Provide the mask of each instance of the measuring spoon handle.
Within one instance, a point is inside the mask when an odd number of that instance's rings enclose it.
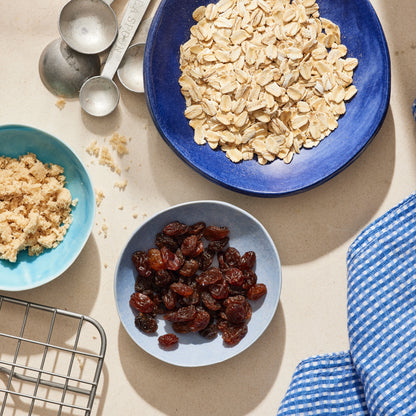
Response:
[[[111,49],[102,71],[101,75],[112,80],[129,45],[136,31],[151,0],[129,0],[122,20],[118,31],[118,35]]]

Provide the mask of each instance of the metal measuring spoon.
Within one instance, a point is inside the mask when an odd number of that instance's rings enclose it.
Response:
[[[73,50],[59,38],[48,44],[42,52],[39,61],[39,72],[41,80],[48,90],[59,97],[72,98],[78,96],[80,88],[86,80],[100,73],[100,60],[98,55],[84,55]]]
[[[145,45],[150,26],[152,19],[148,18],[141,23],[134,41],[135,43],[128,48],[117,71],[118,78],[124,87],[133,92],[142,93],[144,92],[143,72],[143,62]]]
[[[145,44],[143,43],[137,43],[129,47],[123,58],[123,60],[117,72],[118,77],[123,86],[129,90],[133,92],[144,93],[143,70],[143,63]]]
[[[117,18],[113,10],[110,6],[112,0],[70,0],[62,9],[60,13],[58,26],[61,37],[72,49],[78,52],[86,54],[97,54],[104,51],[109,48],[116,38],[118,31],[118,25]]]
[[[119,28],[119,33],[116,40],[111,49],[101,74],[101,76],[92,77],[83,84],[80,90],[80,104],[84,111],[91,115],[100,117],[110,114],[117,106],[119,101],[120,95],[117,85],[112,80],[132,39],[151,0],[129,0],[126,10]]]

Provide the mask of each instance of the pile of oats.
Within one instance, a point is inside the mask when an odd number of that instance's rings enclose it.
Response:
[[[180,67],[182,74],[179,81],[186,104],[185,115],[194,131],[194,141],[201,145],[207,143],[213,149],[220,147],[233,162],[252,159],[256,154],[259,164],[265,164],[278,158],[289,164],[294,156],[303,147],[311,149],[338,127],[338,117],[345,113],[345,102],[351,99],[357,91],[353,83],[353,71],[359,62],[354,58],[346,58],[347,48],[341,43],[339,26],[330,21],[320,17],[318,4],[313,0],[221,0],[216,4],[198,7],[192,15],[198,23],[190,28],[191,37],[180,49]]]

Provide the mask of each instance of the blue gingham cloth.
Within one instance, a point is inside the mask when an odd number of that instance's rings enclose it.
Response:
[[[324,416],[416,416],[416,193],[411,196],[367,227],[355,240],[348,250],[347,258],[348,280],[348,327],[350,346],[349,352],[316,356],[303,361],[298,365],[289,388],[278,412],[278,416],[296,415],[301,416],[319,415]]]
[[[416,120],[416,99],[415,99],[412,105],[412,113],[415,120]]]

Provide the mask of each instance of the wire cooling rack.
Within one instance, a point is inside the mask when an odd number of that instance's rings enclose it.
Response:
[[[18,415],[61,416],[91,415],[92,408],[103,363],[106,347],[106,335],[101,325],[90,317],[55,308],[6,297],[0,295],[0,416]]]

